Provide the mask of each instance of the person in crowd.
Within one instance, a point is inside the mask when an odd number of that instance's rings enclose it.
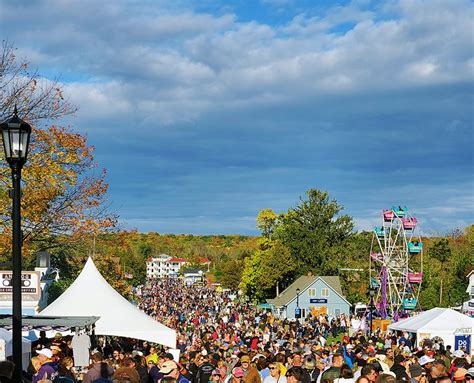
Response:
[[[340,375],[340,377],[335,380],[334,379],[334,383],[354,383],[354,375],[352,370],[347,364],[343,364],[341,368]]]
[[[175,379],[177,383],[190,383],[190,381],[182,375],[181,375],[179,371],[180,369],[178,365],[172,360],[171,361],[168,357],[168,360],[164,361],[161,367],[160,371],[164,376],[165,377],[169,376]]]
[[[59,378],[59,383],[75,383],[76,381],[76,375],[73,368],[74,364],[74,362],[73,358],[69,357],[63,357],[59,362],[58,374]]]
[[[261,383],[261,378],[257,368],[250,363],[250,359],[249,355],[243,355],[240,359],[240,366],[243,372],[244,376],[243,381],[246,383]]]
[[[147,366],[146,361],[146,359],[140,351],[140,354],[135,355],[134,359],[135,361],[135,368],[136,368],[140,378],[140,383],[149,383],[149,378]]]
[[[304,377],[304,372],[302,368],[300,367],[291,367],[286,373],[287,382],[290,383],[303,383]]]
[[[37,383],[41,380],[46,380],[48,379],[52,381],[58,376],[58,364],[52,361],[53,353],[49,348],[44,348],[35,352],[39,355],[37,355],[37,360],[39,365],[39,369],[37,371],[33,376],[32,383]]]
[[[268,367],[270,372],[270,375],[266,377],[263,381],[263,383],[287,383],[287,379],[285,376],[281,376],[280,362],[272,362],[274,363],[270,363]]]
[[[221,370],[217,369],[216,369],[212,371],[210,382],[213,383],[223,383],[224,379],[223,374],[222,376]]]
[[[120,367],[116,369],[113,375],[113,379],[122,380],[128,380],[132,383],[140,383],[140,377],[135,367],[135,361],[130,357],[124,359]]]
[[[394,363],[391,369],[390,370],[395,373],[396,377],[396,379],[401,381],[408,382],[410,378],[409,377],[406,370],[407,368],[406,363],[407,365],[407,361],[406,359],[403,355],[399,354],[394,359]]]
[[[114,372],[113,368],[103,361],[103,357],[101,353],[96,352],[91,355],[92,364],[89,367],[89,368],[83,379],[83,383],[94,383],[100,379],[104,382],[110,381],[110,377],[111,378]]]

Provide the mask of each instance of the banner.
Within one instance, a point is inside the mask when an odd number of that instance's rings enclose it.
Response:
[[[22,272],[21,277],[21,281],[22,301],[35,301],[39,300],[41,296],[40,279],[40,272],[32,271],[34,272]],[[0,271],[0,301],[12,301],[12,277],[13,275],[11,271]]]

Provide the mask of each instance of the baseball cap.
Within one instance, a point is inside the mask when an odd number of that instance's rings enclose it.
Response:
[[[240,378],[244,376],[243,370],[239,367],[235,367],[232,371],[232,375],[233,375],[238,378]]]
[[[421,366],[422,365],[416,364],[411,364],[409,368],[410,376],[413,378],[415,378],[421,375],[422,375],[423,370]]]
[[[163,363],[159,372],[165,374],[169,374],[172,370],[177,369],[177,364],[173,361],[167,361]]]
[[[240,362],[243,363],[247,362],[248,364],[250,361],[250,357],[248,355],[244,355],[240,358]]]
[[[419,359],[419,363],[422,367],[423,366],[426,364],[431,363],[435,361],[434,359],[426,355],[424,355]]]
[[[464,352],[462,350],[458,349],[459,350],[454,351],[453,356],[459,358],[463,358],[464,356]]]
[[[47,357],[47,358],[51,358],[53,356],[53,352],[48,348],[44,348],[40,350],[37,350],[36,353],[38,354],[43,355]]]
[[[472,367],[468,369],[465,375],[470,375],[468,376],[474,377],[474,367]]]

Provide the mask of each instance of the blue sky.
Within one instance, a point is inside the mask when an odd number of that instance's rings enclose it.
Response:
[[[288,209],[310,188],[326,189],[354,218],[357,229],[368,229],[379,221],[380,209],[396,204],[407,205],[419,219],[423,234],[443,234],[474,222],[473,103],[473,3],[467,0],[335,1],[324,0],[144,1],[101,0],[4,1],[0,15],[1,34],[18,48],[18,56],[25,57],[47,78],[61,77],[67,97],[80,108],[76,115],[61,122],[88,136],[99,165],[108,169],[109,199],[124,228],[165,233],[225,234],[256,234],[255,217],[260,209],[272,208],[279,213]]]

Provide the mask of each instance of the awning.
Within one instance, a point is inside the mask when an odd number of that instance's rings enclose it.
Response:
[[[81,328],[91,327],[100,317],[96,316],[23,316],[22,321],[23,330],[35,329],[40,330],[58,329],[62,330],[74,328],[74,327]],[[6,328],[8,329],[12,327],[12,315],[0,315],[0,327]]]

